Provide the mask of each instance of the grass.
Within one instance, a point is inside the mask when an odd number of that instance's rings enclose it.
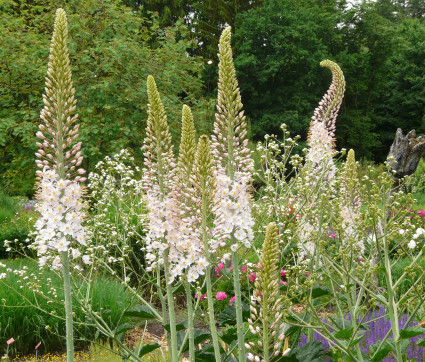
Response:
[[[29,279],[33,279],[46,296],[52,296],[56,291],[57,295],[52,302],[34,293],[27,287],[20,283],[21,277],[8,272],[7,278],[0,281],[0,301],[6,300],[6,307],[0,303],[0,355],[5,352],[6,340],[12,337],[16,340],[11,346],[10,354],[28,354],[34,352],[34,346],[41,341],[43,347],[43,351],[53,353],[64,350],[65,323],[63,319],[63,298],[62,283],[59,277],[50,270],[39,271],[38,266],[35,262],[27,259],[1,261],[12,269],[20,269],[25,266],[29,268]],[[91,302],[94,311],[101,313],[112,329],[119,324],[124,323],[124,320],[120,320],[123,310],[132,304],[132,300],[122,285],[99,274],[95,279],[91,293]],[[92,327],[81,309],[74,303],[75,323],[75,344],[77,348],[87,348],[96,337],[96,329]],[[38,305],[40,309],[55,313],[55,317],[27,304]],[[4,281],[18,289],[22,295],[8,288]],[[85,286],[80,283],[80,292],[85,293]],[[0,272],[4,272],[3,267]]]
[[[420,192],[416,192],[412,194],[416,200],[414,207],[413,206],[414,211],[424,210],[425,208],[425,193]]]

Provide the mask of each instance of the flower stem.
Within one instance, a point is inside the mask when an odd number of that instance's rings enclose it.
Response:
[[[191,290],[189,282],[188,283],[187,278],[184,282],[186,291],[187,300],[188,320],[189,342],[189,358],[191,362],[195,362],[195,355],[194,336],[193,311]]]
[[[244,329],[242,313],[241,289],[240,285],[239,272],[238,256],[236,252],[232,252],[232,258],[233,274],[235,294],[236,314],[237,327],[238,345],[238,351],[239,361],[245,361],[246,359],[245,353],[244,336]]]
[[[67,358],[67,362],[74,362],[74,353],[73,330],[72,302],[71,287],[70,275],[69,260],[68,251],[64,251],[61,253],[62,259],[62,269],[64,289],[64,300],[66,324],[66,342]]]
[[[164,262],[165,276],[167,297],[169,316],[169,322],[171,338],[171,358],[172,362],[178,362],[177,339],[175,315],[174,303],[172,286],[170,282],[169,269],[169,263],[168,256],[169,248],[167,248],[164,253]]]
[[[211,265],[207,266],[205,274],[206,274],[207,294],[208,310],[210,329],[212,337],[215,356],[216,361],[221,361],[221,358],[217,332],[215,324],[214,311],[214,305],[212,293],[211,272]]]

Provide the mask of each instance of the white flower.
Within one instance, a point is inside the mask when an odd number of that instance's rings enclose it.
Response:
[[[82,261],[86,264],[87,264],[87,265],[91,263],[90,257],[89,255],[85,255],[82,257]]]
[[[74,259],[79,257],[81,254],[81,252],[77,249],[72,249],[72,256]]]
[[[60,257],[58,256],[56,256],[53,261],[52,264],[53,269],[61,269],[62,266]]]
[[[416,242],[412,239],[407,245],[409,248],[413,250],[416,246]]]
[[[236,252],[238,248],[238,244],[232,244],[230,248],[232,251],[232,252]]]

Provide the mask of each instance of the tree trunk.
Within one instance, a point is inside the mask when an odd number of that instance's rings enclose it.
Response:
[[[397,186],[402,178],[406,176],[411,175],[416,171],[420,159],[425,151],[425,136],[416,137],[416,134],[415,130],[411,130],[406,136],[403,135],[402,130],[398,128],[387,158],[391,167],[391,170]]]

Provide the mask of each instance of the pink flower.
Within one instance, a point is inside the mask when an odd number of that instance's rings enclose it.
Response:
[[[220,276],[219,271],[219,269],[217,268],[215,268],[215,272],[217,277],[219,277]]]
[[[246,272],[246,266],[242,266],[241,270],[242,272]]]
[[[307,278],[309,276],[309,272],[306,272],[305,275]]]
[[[332,233],[331,235],[330,233],[330,237],[335,238],[336,238],[336,235]]]
[[[216,298],[219,300],[222,300],[227,298],[227,296],[225,292],[219,292],[216,294]]]
[[[204,294],[203,296],[202,294],[201,301],[206,298],[207,294]],[[196,292],[195,297],[197,300],[199,297],[199,296]]]
[[[222,263],[218,263],[218,266],[220,270],[223,270],[224,268],[224,264]],[[216,270],[217,272],[217,269]]]
[[[229,303],[232,307],[233,306],[233,302],[235,302],[235,296],[234,296],[230,299]]]
[[[253,274],[248,274],[248,277],[251,282],[254,282],[256,279],[256,273],[251,273]]]
[[[231,272],[233,270],[233,266],[230,266],[229,269]]]
[[[281,277],[284,277],[286,274],[286,272],[282,269],[280,273]]]

